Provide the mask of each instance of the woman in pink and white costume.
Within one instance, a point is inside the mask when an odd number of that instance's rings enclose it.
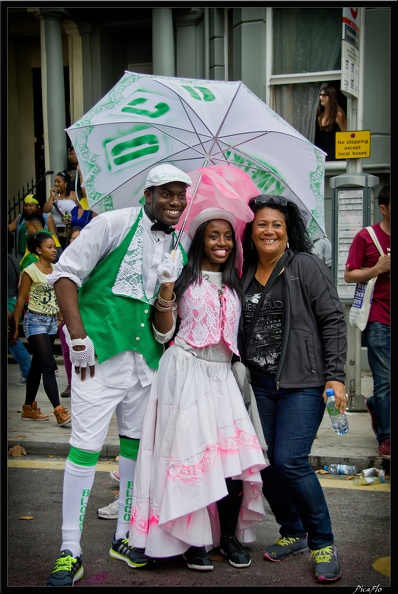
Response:
[[[231,369],[232,353],[238,355],[237,338],[241,308],[241,288],[238,271],[240,237],[235,232],[242,220],[251,220],[250,209],[241,208],[239,220],[231,212],[217,207],[214,200],[201,202],[202,212],[184,227],[193,240],[188,257],[188,262],[176,284],[177,275],[172,257],[168,254],[157,270],[161,287],[153,321],[155,336],[159,342],[168,342],[175,333],[174,343],[164,352],[154,379],[144,420],[134,482],[129,544],[136,547],[145,548],[145,555],[157,558],[183,555],[189,569],[209,571],[214,567],[208,551],[220,545],[220,551],[234,567],[241,568],[251,565],[250,554],[240,545],[256,541],[254,526],[265,518],[260,470],[268,465]]]

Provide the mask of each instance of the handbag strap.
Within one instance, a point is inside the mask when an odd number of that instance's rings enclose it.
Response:
[[[374,230],[371,226],[366,227],[366,228],[376,246],[380,254],[380,255],[384,256],[385,255],[377,237]]]
[[[258,302],[255,310],[253,316],[250,326],[246,334],[245,340],[243,348],[243,353],[247,353],[246,352],[250,338],[253,331],[261,310],[265,297],[278,276],[285,265],[289,255],[286,250],[280,259],[279,259],[268,280],[262,291],[261,296]]]

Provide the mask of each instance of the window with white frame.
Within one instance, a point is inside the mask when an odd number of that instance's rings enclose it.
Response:
[[[342,9],[338,7],[319,7],[314,8],[298,7],[275,7],[267,9],[267,24],[272,40],[268,47],[273,49],[267,55],[267,71],[271,73],[269,77],[269,91],[267,101],[271,107],[297,130],[314,143],[316,113],[319,102],[319,90],[330,83],[338,91],[339,103],[346,112],[346,99],[340,91],[341,67]]]

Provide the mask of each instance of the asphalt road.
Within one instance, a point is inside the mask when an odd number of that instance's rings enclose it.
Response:
[[[276,587],[287,588],[295,587],[346,588],[347,592],[379,594],[391,589],[394,576],[390,579],[390,549],[391,525],[389,481],[383,485],[356,487],[344,477],[320,477],[328,503],[342,568],[342,579],[332,584],[320,585],[315,582],[308,554],[297,555],[284,563],[274,563],[263,560],[263,547],[274,542],[278,535],[278,527],[271,512],[257,530],[257,543],[250,548],[252,563],[249,568],[239,570],[230,566],[217,550],[213,550],[214,571],[205,573],[189,570],[181,557],[158,560],[151,570],[132,570],[124,563],[110,558],[109,551],[116,520],[100,520],[96,514],[97,508],[108,504],[117,492],[118,484],[109,476],[109,470],[118,468],[114,461],[101,461],[98,467],[86,514],[82,539],[84,576],[74,587],[142,587],[161,588],[192,587],[205,588],[209,587],[240,588]],[[44,587],[53,567],[61,542],[62,483],[64,459],[29,459],[9,458],[8,463],[8,507],[3,504],[3,511],[7,509],[8,534],[5,539],[4,522],[2,533],[2,591],[16,587]]]

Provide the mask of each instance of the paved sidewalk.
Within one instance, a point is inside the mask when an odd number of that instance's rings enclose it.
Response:
[[[379,454],[377,441],[371,429],[370,416],[363,402],[372,392],[372,382],[370,373],[364,370],[361,385],[361,402],[356,402],[353,410],[362,412],[347,412],[351,430],[345,435],[339,436],[333,431],[329,417],[325,414],[312,448],[310,461],[315,470],[332,463],[355,464],[359,470],[371,467],[383,468],[383,460]],[[16,385],[19,378],[19,365],[12,363],[8,363],[7,418],[8,449],[15,445],[23,446],[27,455],[53,456],[67,456],[69,448],[70,427],[58,427],[55,418],[52,414],[52,408],[41,383],[37,401],[43,413],[50,415],[50,420],[43,422],[23,421],[20,416],[25,395],[25,387]],[[115,415],[111,422],[106,440],[101,453],[102,458],[115,458],[119,453],[119,443]],[[59,368],[57,379],[60,393],[66,388],[67,383],[65,370],[60,356],[56,358]],[[61,403],[70,409],[70,398],[61,398]]]

